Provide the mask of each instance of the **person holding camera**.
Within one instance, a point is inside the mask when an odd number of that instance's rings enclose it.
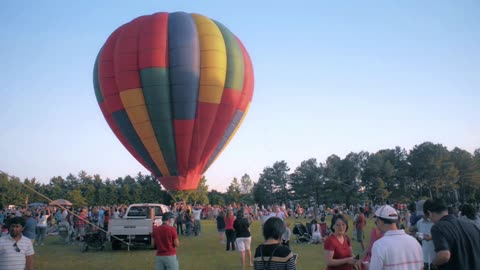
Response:
[[[415,232],[415,236],[422,246],[423,255],[424,259],[424,270],[430,270],[430,265],[435,257],[434,245],[432,239],[431,229],[434,223],[430,220],[430,216],[428,212],[426,212],[421,219],[417,221],[417,223],[411,228]],[[427,205],[432,201],[426,200],[424,205]]]

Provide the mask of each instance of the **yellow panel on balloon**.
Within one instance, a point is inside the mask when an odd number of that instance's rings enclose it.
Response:
[[[160,148],[157,142],[156,137],[149,137],[151,138],[146,138],[142,140],[143,143],[145,147],[150,154],[155,152],[160,151]]]
[[[143,92],[142,88],[134,88],[136,89],[131,89],[123,91],[120,92],[120,95],[124,108],[136,107],[137,106],[144,105],[145,103]]]
[[[222,53],[226,53],[226,48],[225,45],[223,37],[219,36],[210,35],[208,36],[202,36],[200,40],[200,48],[207,48],[210,50],[215,50]],[[225,60],[226,58],[226,54],[225,55]]]
[[[223,92],[226,77],[227,67],[227,59],[225,43],[223,36],[220,30],[214,22],[208,18],[197,14],[192,14],[196,24],[199,38],[200,50],[200,64],[201,68],[200,83],[198,101],[201,102],[216,104],[220,104]]]
[[[150,122],[149,116],[147,110],[145,106],[137,106],[139,107],[135,107],[126,109],[128,115],[130,120],[133,125],[138,124],[136,123]]]
[[[137,133],[137,134],[140,138],[142,140],[146,138],[150,138],[154,137],[155,139],[155,134],[150,121],[146,122],[145,122],[137,124],[134,127]]]

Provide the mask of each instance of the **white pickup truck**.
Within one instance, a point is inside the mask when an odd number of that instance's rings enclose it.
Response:
[[[109,219],[108,231],[109,239],[111,242],[112,250],[117,250],[121,248],[123,243],[127,242],[129,246],[132,245],[142,244],[148,246],[154,247],[154,242],[152,238],[153,227],[158,226],[162,224],[162,215],[170,210],[166,205],[151,203],[142,203],[140,204],[131,204],[128,208],[126,213],[123,218],[117,219]]]

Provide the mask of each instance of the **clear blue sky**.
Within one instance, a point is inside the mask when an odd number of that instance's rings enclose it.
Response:
[[[323,162],[331,153],[343,157],[351,151],[374,151],[400,146],[409,150],[415,145],[427,141],[441,143],[451,149],[456,146],[471,152],[480,147],[480,1],[457,1],[166,1],[112,1],[0,1],[0,56],[0,169],[22,179],[35,177],[46,184],[52,176],[62,176],[82,170],[110,178],[147,172],[121,145],[109,128],[98,107],[92,84],[92,69],[98,51],[113,30],[138,16],[163,11],[183,11],[201,14],[221,22],[240,38],[251,55],[255,74],[255,91],[250,112],[231,144],[206,174],[210,188],[224,190],[233,178],[248,173],[255,182],[263,168],[285,159],[293,171],[302,161],[312,157]]]

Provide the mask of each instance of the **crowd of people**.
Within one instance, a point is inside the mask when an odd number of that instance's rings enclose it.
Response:
[[[299,255],[292,252],[290,242],[292,235],[289,222],[293,220],[297,223],[308,221],[309,244],[323,244],[324,250],[323,258],[328,270],[339,269],[349,270],[356,269],[480,269],[480,219],[478,215],[478,205],[466,204],[459,207],[448,206],[440,200],[421,200],[413,204],[386,204],[382,205],[360,204],[349,206],[341,205],[309,207],[305,209],[298,205],[289,208],[285,204],[261,207],[257,205],[233,204],[226,206],[205,206],[176,203],[170,207],[171,211],[163,216],[164,226],[157,227],[153,232],[157,248],[157,270],[167,265],[179,270],[175,249],[179,246],[179,236],[188,237],[200,236],[202,232],[202,220],[210,219],[215,221],[219,239],[227,251],[239,251],[241,269],[296,269],[296,260]],[[33,265],[34,246],[45,244],[45,237],[50,230],[59,226],[65,226],[68,231],[67,243],[82,240],[87,222],[107,230],[109,219],[122,218],[127,207],[93,207],[68,210],[60,207],[40,206],[41,207],[4,209],[0,209],[0,224],[2,228],[2,237],[0,237],[0,269],[32,269]],[[252,254],[250,225],[256,221],[262,223],[263,242]],[[375,225],[370,234],[370,243],[364,243],[366,223],[374,219]],[[354,256],[351,241],[358,241],[361,249],[360,253]],[[331,223],[327,225],[326,216],[331,216]],[[353,231],[349,233],[349,224]]]

